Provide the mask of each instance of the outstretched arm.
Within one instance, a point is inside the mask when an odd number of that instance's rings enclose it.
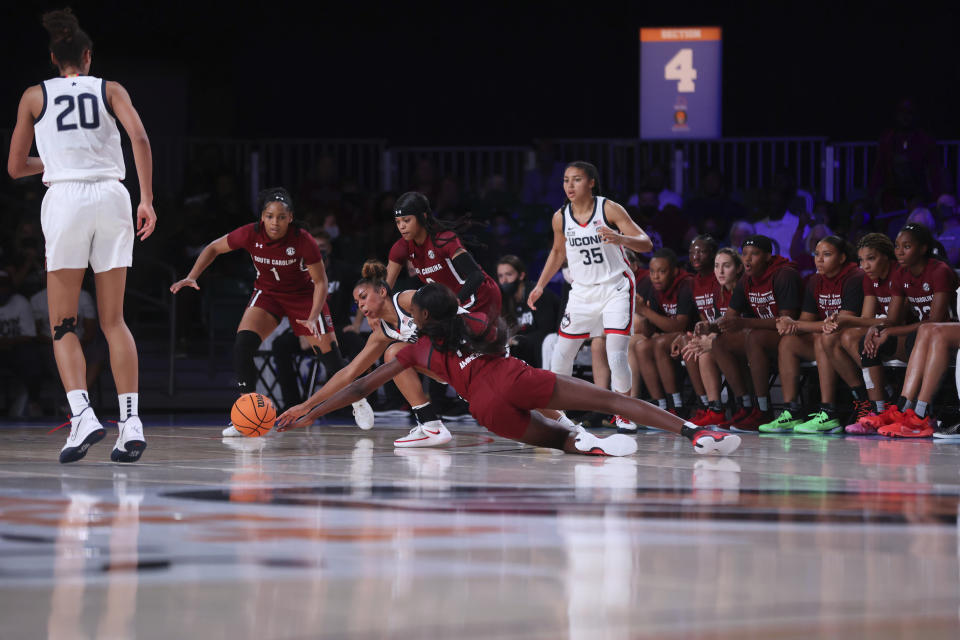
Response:
[[[196,280],[213,261],[217,255],[231,251],[226,234],[208,245],[202,250],[190,272],[187,277],[171,285],[170,291],[175,294],[185,286],[189,286],[195,289],[200,290]]]
[[[330,397],[304,416],[294,422],[292,419],[284,421],[282,416],[278,432],[309,425],[315,418],[358,401],[368,395],[403,371],[406,367],[399,360],[395,359],[375,369],[372,373],[353,382]]]

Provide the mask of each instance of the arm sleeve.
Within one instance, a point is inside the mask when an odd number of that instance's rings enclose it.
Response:
[[[463,281],[463,283],[457,295],[459,301],[463,303],[476,293],[478,287],[484,282],[486,275],[474,259],[468,252],[464,252],[452,259],[452,264]]]
[[[801,307],[802,281],[798,273],[792,269],[783,269],[774,276],[773,290],[775,299],[780,310],[799,310]]]
[[[813,290],[815,286],[815,278],[811,278],[805,290],[801,310],[804,312],[811,313],[819,316],[819,311],[815,295]]]
[[[231,250],[234,250],[248,247],[250,238],[258,223],[250,223],[252,224],[245,225],[230,232],[227,236],[227,243]]]
[[[844,284],[841,299],[841,305],[840,310],[852,312],[858,315],[861,313],[864,300],[864,287],[863,282],[868,279],[862,273],[849,278]]]
[[[389,252],[389,256],[388,257],[389,261],[402,265],[406,263],[408,256],[408,252],[406,242],[401,238],[394,243]]]
[[[734,288],[728,307],[733,309],[742,315],[751,310],[747,302],[742,279]]]

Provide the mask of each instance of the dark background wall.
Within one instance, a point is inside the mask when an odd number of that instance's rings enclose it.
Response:
[[[637,30],[640,26],[720,24],[724,29],[724,133],[728,136],[771,135],[826,135],[840,139],[873,139],[889,124],[896,99],[907,94],[916,97],[922,121],[938,138],[960,137],[957,12],[922,3],[874,4],[748,2],[631,2],[574,4],[506,2],[466,4],[319,2],[304,10],[284,3],[184,2],[75,2],[71,4],[95,42],[94,73],[128,85],[152,135],[386,137],[399,143],[521,143],[535,137],[629,137],[637,134]],[[53,73],[46,61],[46,37],[38,19],[43,10],[60,4],[29,2],[5,7],[0,37],[8,61],[1,95],[9,128],[13,124],[17,99],[24,87]]]

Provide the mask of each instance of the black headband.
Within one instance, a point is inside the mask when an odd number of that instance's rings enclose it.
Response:
[[[768,237],[760,235],[751,235],[741,244],[741,250],[748,246],[753,246],[768,254],[773,252],[773,248],[771,240]]]

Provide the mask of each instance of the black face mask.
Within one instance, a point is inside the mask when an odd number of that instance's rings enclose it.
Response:
[[[512,297],[517,291],[520,284],[520,280],[519,279],[513,282],[501,283],[500,282],[499,286],[503,296],[508,297]]]

